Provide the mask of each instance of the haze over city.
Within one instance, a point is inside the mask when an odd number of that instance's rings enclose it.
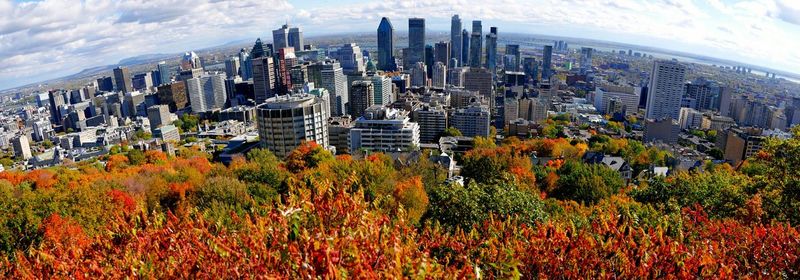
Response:
[[[730,60],[800,74],[800,10],[800,2],[787,0],[698,1],[686,0],[637,1],[633,0],[596,1],[564,1],[560,0],[502,1],[498,0],[478,1],[455,0],[435,1],[276,1],[203,1],[189,0],[118,1],[102,0],[72,1],[16,1],[2,0],[0,4],[0,90],[73,74],[90,67],[115,64],[122,59],[143,54],[180,52],[219,45],[232,41],[268,36],[270,28],[288,21],[304,27],[307,36],[372,31],[375,23],[383,16],[397,20],[412,17],[426,17],[429,30],[447,31],[450,15],[459,14],[466,19],[480,18],[489,25],[500,27],[501,32],[538,34],[593,39],[661,48]],[[406,30],[405,25],[397,25],[398,30]]]

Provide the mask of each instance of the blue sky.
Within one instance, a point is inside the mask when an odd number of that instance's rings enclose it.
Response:
[[[172,53],[212,46],[239,39],[269,38],[270,31],[287,20],[302,27],[308,36],[349,31],[374,31],[382,15],[391,18],[396,29],[405,30],[408,17],[425,17],[430,30],[449,30],[450,17],[457,12],[467,24],[474,19],[484,20],[484,27],[499,26],[501,37],[503,32],[528,33],[588,38],[659,47],[729,59],[800,73],[800,0],[794,0],[484,0],[480,1],[468,0],[407,1],[395,0],[369,1],[344,0],[328,1],[242,0],[238,1],[198,0],[71,0],[21,1],[0,0],[0,89],[12,87],[75,73],[89,67],[113,64],[124,58],[149,53]]]

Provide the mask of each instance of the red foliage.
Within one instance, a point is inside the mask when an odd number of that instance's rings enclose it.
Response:
[[[83,231],[82,227],[70,219],[61,216],[57,214],[53,214],[43,220],[40,228],[43,238],[43,243],[47,245],[52,249],[57,250],[69,250],[82,248],[89,244],[89,241]]]
[[[112,201],[120,206],[125,213],[129,214],[136,210],[136,202],[134,198],[128,193],[124,191],[115,189],[108,192],[108,196],[111,197]]]
[[[147,163],[153,164],[165,162],[167,161],[167,155],[164,153],[160,151],[156,150],[149,150],[144,153],[146,160]]]

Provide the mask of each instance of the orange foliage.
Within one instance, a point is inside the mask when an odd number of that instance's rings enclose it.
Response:
[[[29,172],[26,176],[26,180],[32,182],[36,188],[44,189],[51,188],[56,185],[57,181],[56,174],[48,170],[44,169],[38,169]]]
[[[111,155],[107,158],[105,167],[106,171],[110,172],[119,169],[123,168],[128,165],[129,160],[125,155],[119,154],[115,154],[117,155]]]
[[[160,151],[156,150],[149,150],[144,153],[145,157],[147,163],[153,164],[165,162],[167,161],[167,155],[164,153]]]
[[[23,181],[24,181],[26,176],[24,173],[16,171],[2,171],[4,172],[0,172],[0,180],[5,180],[12,184],[13,185],[18,185]]]
[[[403,205],[407,213],[408,219],[415,223],[420,219],[426,210],[429,202],[429,200],[420,176],[415,176],[408,179],[398,182],[395,190],[393,194],[399,203]]]
[[[40,229],[45,244],[49,245],[58,250],[68,250],[85,247],[89,242],[81,226],[70,219],[57,214],[53,214],[43,220]]]
[[[108,196],[111,197],[112,201],[122,207],[122,211],[129,214],[136,210],[136,202],[133,197],[130,196],[127,192],[115,189],[108,192]]]

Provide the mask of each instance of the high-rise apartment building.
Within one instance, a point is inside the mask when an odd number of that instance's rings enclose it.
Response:
[[[227,96],[225,86],[225,75],[221,73],[217,74],[205,74],[195,78],[192,78],[186,81],[186,86],[189,97],[189,101],[193,112],[207,112],[223,108],[227,100]]]
[[[272,57],[268,56],[264,57],[255,58],[251,59],[252,67],[254,94],[256,103],[261,103],[270,98],[276,95],[276,78],[275,69]]]
[[[457,65],[450,65],[450,67],[459,67],[462,62],[462,47],[463,43],[461,29],[462,31],[462,21],[456,13],[451,19],[450,47],[450,57],[457,59]]]
[[[285,48],[278,49],[277,55],[276,68],[276,94],[285,94],[289,93],[292,88],[291,75],[291,70],[293,66],[297,64],[297,60],[298,61],[293,48],[289,47]]]
[[[21,135],[11,139],[11,141],[15,155],[18,159],[27,160],[33,158],[29,142],[27,136]]]
[[[377,69],[385,71],[392,71],[395,69],[395,65],[393,52],[394,48],[394,34],[393,36],[394,29],[391,22],[387,17],[383,17],[380,23],[377,31],[378,43],[378,62]]]
[[[487,69],[481,68],[470,68],[464,75],[464,88],[468,90],[480,92],[478,93],[483,96],[488,100],[490,100],[493,98],[492,83],[492,75]]]
[[[347,113],[356,118],[357,118],[363,115],[365,110],[374,104],[374,86],[371,81],[363,80],[357,80],[352,83],[350,87],[349,93],[348,108]]]
[[[390,105],[393,101],[392,83],[391,78],[385,75],[376,73],[370,73],[363,79],[370,80],[373,84],[373,105]]]
[[[438,140],[447,127],[447,112],[442,105],[430,105],[426,104],[414,110],[411,115],[411,121],[419,124],[420,134],[420,142],[425,143],[438,143]]]
[[[449,119],[451,127],[454,127],[460,131],[463,136],[472,137],[478,136],[485,137],[489,137],[490,129],[491,116],[489,108],[484,105],[474,103],[465,108],[457,109],[453,112]]]
[[[147,108],[147,116],[150,123],[151,130],[165,125],[171,124],[170,114],[168,105],[155,105]]]
[[[279,157],[284,157],[304,142],[313,141],[325,148],[329,146],[328,124],[327,119],[329,106],[320,98],[313,95],[301,93],[276,96],[268,99],[256,108],[256,116],[258,132],[262,147],[266,148]]]
[[[378,105],[368,107],[363,116],[356,119],[355,125],[350,131],[350,148],[351,152],[362,150],[388,152],[402,152],[415,150],[419,148],[420,138],[419,124],[409,121],[408,112]]]
[[[346,114],[348,99],[348,90],[347,79],[339,62],[335,60],[324,60],[308,66],[309,80],[319,87],[327,89],[331,97],[331,101],[329,113],[333,116],[340,116]]]
[[[680,115],[681,101],[684,91],[684,86],[686,71],[686,67],[676,61],[671,61],[661,60],[655,62],[651,73],[650,80],[648,87],[648,92],[646,108],[646,118],[656,120],[667,118],[678,121]]]

